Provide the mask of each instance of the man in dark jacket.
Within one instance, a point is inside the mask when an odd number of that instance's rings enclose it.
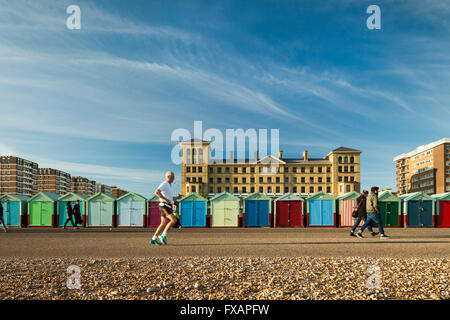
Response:
[[[70,200],[66,205],[67,211],[67,218],[64,224],[64,229],[66,229],[67,223],[70,221],[75,228],[76,225],[73,220],[73,211]]]
[[[368,194],[369,194],[367,190],[363,190],[363,191],[358,199],[357,197],[357,207],[356,209],[358,213],[358,217],[355,220],[355,222],[351,230],[350,235],[351,236],[356,236],[354,232],[362,220],[365,222],[367,218],[366,203]],[[373,231],[372,227],[370,224],[368,227],[369,232],[371,232],[372,236],[376,236],[378,233]]]
[[[75,217],[75,223],[78,224],[82,225],[82,221],[80,207],[79,200],[77,200],[76,203],[73,208],[73,213]]]
[[[1,201],[0,203],[0,221],[2,224],[3,228],[5,232],[8,232],[8,229],[6,224],[4,220],[3,213],[3,207]]]

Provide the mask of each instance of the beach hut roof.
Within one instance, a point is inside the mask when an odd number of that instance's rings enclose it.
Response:
[[[69,200],[74,201],[78,200],[83,201],[87,199],[87,196],[81,194],[70,192],[66,194],[61,196],[56,200],[61,201],[67,200],[68,202]]]
[[[450,200],[450,192],[446,192],[448,193],[443,193],[432,195],[431,197],[436,200]]]
[[[15,201],[29,201],[30,197],[22,195],[9,194],[5,194],[5,195],[0,196],[0,201],[4,199]]]
[[[86,201],[90,201],[98,199],[105,200],[113,201],[117,199],[113,196],[105,193],[98,193],[93,195],[92,196],[87,198]]]
[[[237,197],[227,192],[223,192],[221,193],[220,193],[211,198],[210,201],[218,201],[222,200],[235,201],[239,201],[241,200]]]
[[[398,202],[401,200],[394,195],[388,190],[382,191],[384,192],[379,193],[378,198],[379,201],[389,202],[398,201]]]
[[[120,201],[126,198],[131,196],[132,197],[137,198],[141,200],[146,201],[147,199],[143,196],[133,192],[128,192],[128,193],[118,198],[117,201]]]
[[[299,195],[295,193],[289,193],[285,194],[276,199],[275,201],[303,201],[304,199]]]
[[[39,192],[30,198],[28,201],[34,201],[41,200],[54,201],[58,200],[59,196],[59,195],[51,193],[45,192]]]
[[[306,200],[333,200],[337,199],[332,195],[327,193],[322,192],[318,192],[308,197]]]
[[[347,193],[338,197],[337,199],[340,200],[355,200],[361,195],[357,192],[354,191]]]
[[[158,196],[154,195],[147,200],[150,202],[160,202],[160,200]]]
[[[264,194],[259,192],[255,192],[243,198],[243,200],[270,200],[272,199],[268,196]]]
[[[189,194],[188,194],[180,200],[178,201],[207,201],[207,199],[196,193],[191,193]]]
[[[416,192],[414,193],[404,194],[398,198],[404,201],[417,200],[435,200],[424,192]]]

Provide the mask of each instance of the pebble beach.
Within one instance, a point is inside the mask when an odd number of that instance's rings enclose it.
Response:
[[[213,300],[228,299],[255,300],[265,299],[272,300],[363,300],[412,299],[450,299],[450,260],[443,258],[430,259],[400,258],[382,258],[276,257],[262,258],[256,257],[162,257],[155,258],[144,258],[97,259],[89,258],[2,258],[0,266],[0,299],[63,300],[113,300],[118,299],[137,300],[165,299]],[[77,289],[69,289],[67,285],[75,283],[69,278],[74,275],[66,272],[70,265],[78,266],[80,271],[79,279],[81,287]]]

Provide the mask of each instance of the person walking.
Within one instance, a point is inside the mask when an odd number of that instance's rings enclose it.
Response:
[[[371,193],[368,198],[366,204],[367,218],[364,224],[356,235],[358,238],[363,238],[363,232],[370,224],[373,220],[377,224],[380,232],[380,239],[388,239],[389,237],[385,235],[381,218],[379,211],[378,200],[378,192],[379,188],[375,186],[371,188]]]
[[[365,222],[367,218],[367,214],[366,207],[367,197],[369,193],[367,190],[363,190],[363,191],[360,196],[356,199],[357,205],[356,210],[358,215],[355,220],[355,222],[351,229],[350,234],[350,236],[352,236],[356,237],[355,233],[354,233],[356,229],[362,220]],[[375,236],[380,233],[372,231],[372,225],[370,224],[369,223],[368,228],[369,232],[371,232],[372,236]]]
[[[81,211],[80,208],[80,201],[78,200],[76,200],[76,203],[73,208],[73,212],[75,219],[75,224],[77,225],[79,225],[77,224],[82,225]],[[78,229],[80,228],[77,226],[77,230]]]
[[[69,221],[71,222],[74,227],[76,226],[73,220],[73,211],[70,200],[66,204],[67,218],[64,224],[64,229],[66,229],[66,227]]]
[[[160,199],[159,208],[161,216],[161,222],[151,240],[150,239],[150,244],[156,245],[167,244],[166,236],[169,229],[177,222],[177,218],[173,215],[173,205],[174,201],[182,197],[180,195],[174,198],[173,193],[172,184],[175,178],[174,172],[168,171],[170,172],[166,172],[166,180],[162,182],[156,190],[155,193]]]
[[[0,203],[0,221],[2,224],[4,231],[4,232],[8,232],[8,229],[6,224],[4,220],[3,211],[3,206],[1,202]]]

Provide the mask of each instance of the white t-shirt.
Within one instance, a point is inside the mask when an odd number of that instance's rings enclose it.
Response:
[[[165,181],[161,183],[157,189],[160,190],[161,194],[172,203],[169,205],[165,203],[163,199],[160,198],[160,202],[159,206],[163,206],[164,205],[171,208],[171,204],[173,203],[173,192],[171,184],[166,181]]]

